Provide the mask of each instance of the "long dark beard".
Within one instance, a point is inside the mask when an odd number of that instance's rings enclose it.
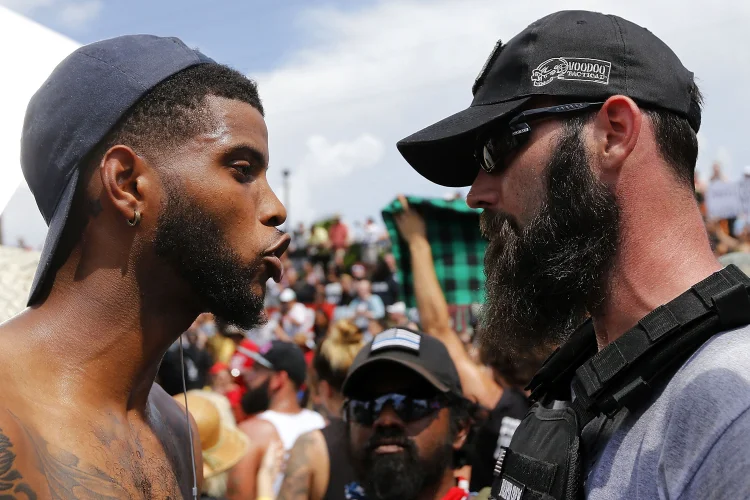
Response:
[[[586,150],[580,138],[580,122],[577,127],[569,123],[548,168],[548,197],[539,214],[522,229],[514,228],[506,215],[484,212],[480,219],[481,233],[490,239],[485,255],[486,301],[483,309],[480,342],[484,361],[492,364],[493,352],[503,352],[522,362],[543,360],[552,350],[567,339],[572,332],[591,312],[596,310],[605,298],[607,276],[618,245],[619,229],[619,208],[612,193],[595,178],[589,167]]]
[[[192,200],[180,189],[169,182],[164,182],[167,195],[167,203],[158,219],[154,244],[156,255],[170,263],[181,277],[192,287],[206,311],[211,312],[221,320],[245,329],[250,329],[264,322],[264,297],[254,292],[251,285],[259,276],[264,261],[259,257],[249,265],[245,266],[226,240],[219,227],[206,212],[201,210],[198,203]]]
[[[424,490],[439,483],[446,470],[451,467],[453,450],[452,446],[453,436],[448,436],[444,444],[435,449],[428,458],[421,458],[413,441],[407,438],[402,431],[392,428],[380,428],[373,434],[363,450],[350,449],[354,461],[355,471],[368,499],[377,500],[413,500]],[[404,452],[379,455],[373,452],[383,442],[402,446]]]

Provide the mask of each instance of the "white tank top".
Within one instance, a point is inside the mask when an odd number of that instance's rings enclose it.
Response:
[[[314,430],[321,429],[325,426],[325,422],[323,418],[319,413],[306,409],[302,409],[300,413],[294,414],[282,413],[271,410],[268,410],[258,415],[258,418],[268,421],[274,426],[281,440],[285,450],[284,463],[279,474],[276,479],[274,485],[275,496],[278,495],[283,479],[285,467],[289,456],[289,452],[297,439],[301,435]]]

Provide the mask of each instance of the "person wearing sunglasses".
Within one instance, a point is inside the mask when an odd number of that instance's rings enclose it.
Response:
[[[494,353],[517,357],[556,350],[530,383],[534,404],[496,463],[493,498],[746,498],[750,489],[750,438],[750,299],[747,292],[750,279],[737,268],[723,269],[711,250],[701,213],[693,191],[703,100],[694,77],[675,53],[652,32],[618,16],[586,11],[560,11],[537,20],[505,43],[498,42],[474,83],[471,106],[398,142],[399,151],[415,170],[434,183],[450,187],[471,186],[466,203],[482,211],[479,224],[489,243],[485,253],[486,289],[481,342],[485,360],[492,360]]]
[[[342,389],[345,399],[343,415],[345,421],[350,455],[358,481],[347,485],[347,499],[390,500],[434,499],[459,500],[469,498],[468,481],[455,478],[454,470],[464,462],[462,449],[466,446],[475,412],[473,404],[464,398],[459,376],[446,347],[437,339],[412,330],[393,328],[379,334],[359,352],[350,369]]]

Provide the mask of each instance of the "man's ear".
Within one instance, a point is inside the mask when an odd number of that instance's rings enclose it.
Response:
[[[285,371],[281,371],[273,374],[270,379],[269,386],[270,390],[275,392],[281,389],[285,384],[288,379],[288,375]]]
[[[454,439],[453,444],[453,449],[458,450],[462,448],[466,442],[468,436],[471,429],[471,419],[465,419],[461,421],[460,427]]]
[[[121,215],[124,220],[133,220],[137,211],[141,217],[152,214],[146,214],[148,208],[145,198],[154,185],[152,181],[153,172],[144,160],[128,146],[116,145],[111,148],[104,154],[99,167],[99,172],[102,185],[102,194],[109,200],[112,205]]]
[[[620,95],[615,95],[606,100],[594,119],[593,143],[593,153],[597,159],[596,164],[600,170],[599,175],[601,181],[608,185],[613,185],[616,181],[623,164],[636,146],[640,134],[643,117],[643,113],[634,101],[628,97]]]

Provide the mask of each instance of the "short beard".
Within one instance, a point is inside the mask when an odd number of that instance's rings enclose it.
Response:
[[[164,181],[167,198],[166,205],[158,218],[154,246],[156,255],[170,264],[175,270],[192,288],[203,310],[213,313],[218,319],[245,329],[253,328],[265,322],[264,297],[253,292],[252,285],[262,273],[263,260],[259,255],[249,266],[244,264],[226,240],[217,223],[192,199],[172,181]]]
[[[353,459],[356,475],[365,491],[367,498],[373,500],[413,500],[427,488],[433,487],[440,482],[447,469],[451,467],[453,455],[453,433],[447,438],[445,443],[434,450],[428,458],[421,458],[413,441],[394,428],[386,427],[375,431],[363,450],[350,450]],[[378,455],[373,452],[383,442],[400,445],[404,451],[399,453]]]
[[[620,213],[614,195],[591,173],[585,147],[580,138],[582,122],[569,122],[548,167],[548,196],[539,213],[522,229],[515,228],[507,215],[485,211],[480,218],[481,233],[490,240],[485,254],[486,300],[483,308],[480,341],[483,359],[492,365],[493,352],[505,352],[510,358],[538,363],[564,342],[589,313],[597,311],[607,293],[607,277],[618,246]]]
[[[262,385],[256,388],[248,388],[246,393],[241,397],[241,407],[246,415],[253,415],[261,413],[269,409],[270,405],[270,379],[265,381]]]

